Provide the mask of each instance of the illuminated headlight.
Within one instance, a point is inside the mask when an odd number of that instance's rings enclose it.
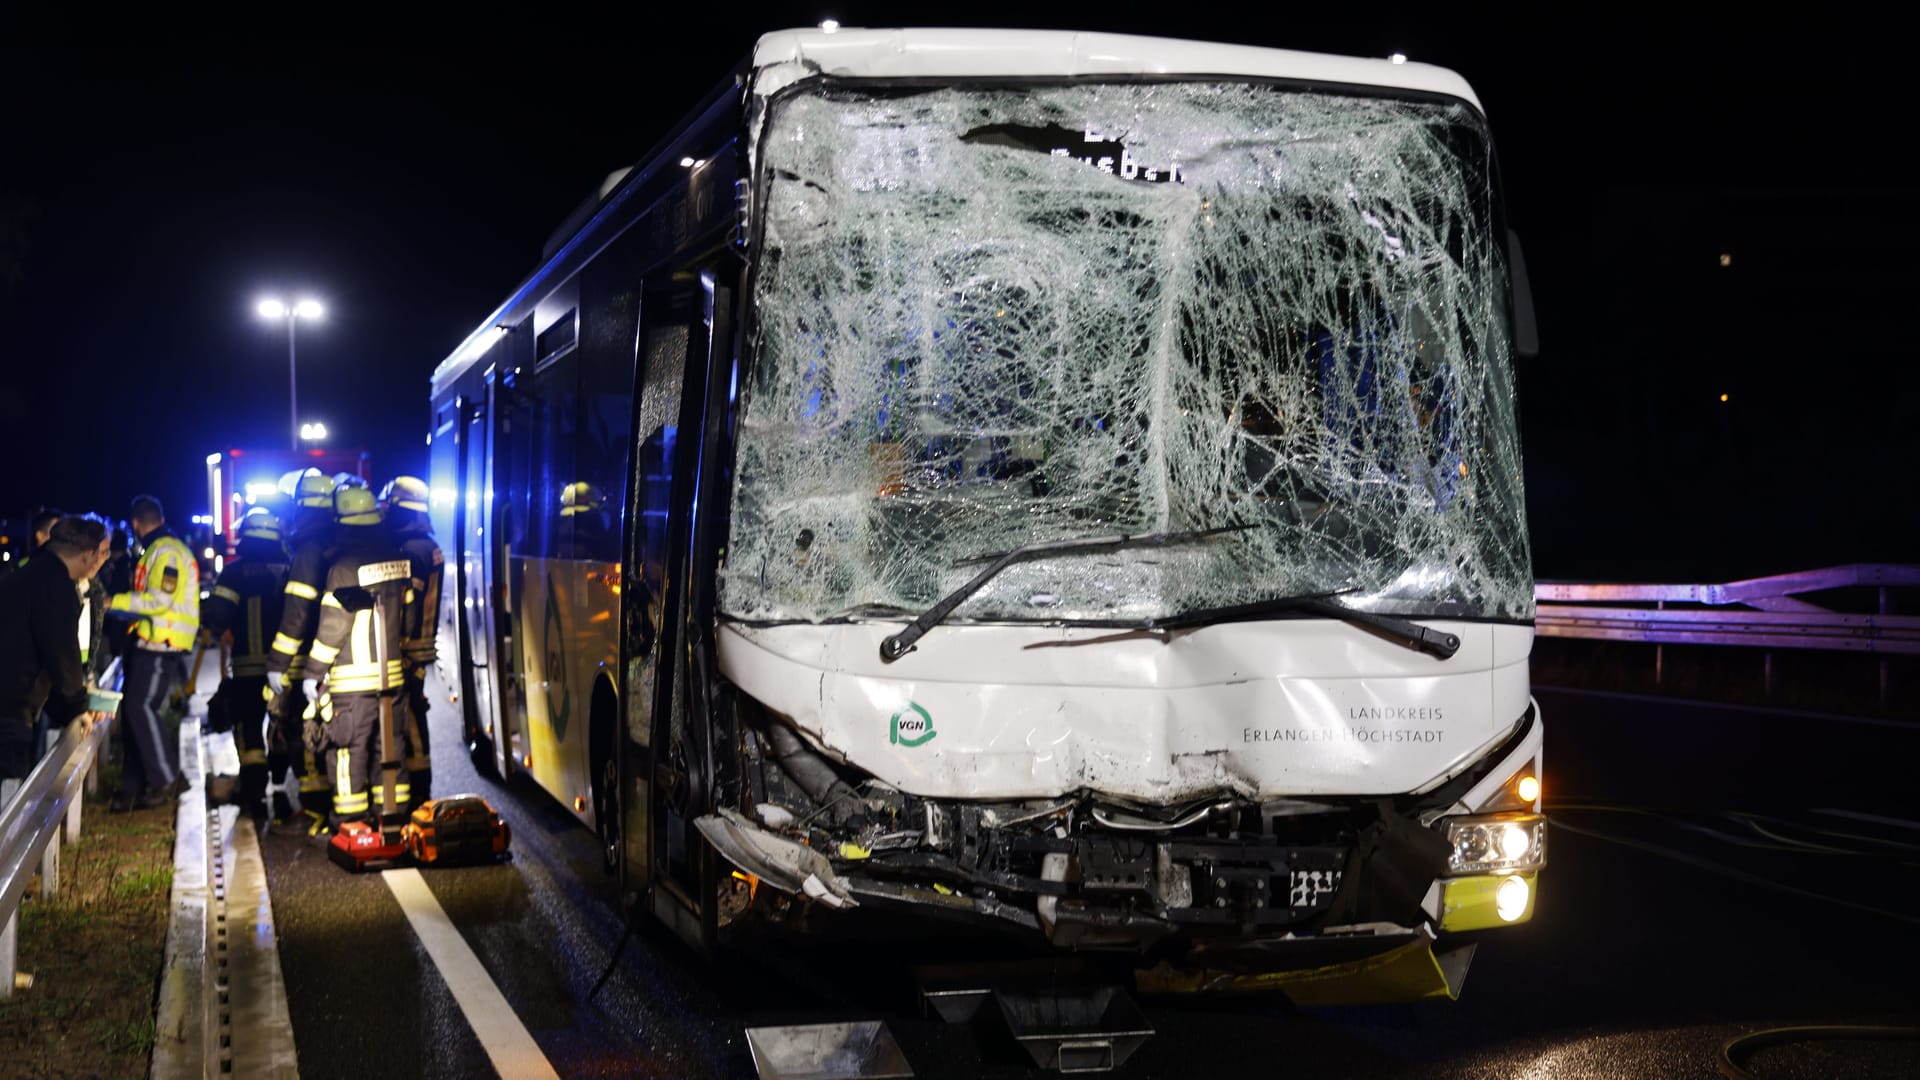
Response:
[[[1513,814],[1475,818],[1455,818],[1448,821],[1447,836],[1450,848],[1449,869],[1450,874],[1476,874],[1492,872],[1536,870],[1545,864],[1546,821],[1542,816]]]
[[[1495,894],[1495,902],[1497,914],[1502,921],[1512,923],[1526,913],[1529,905],[1531,887],[1525,879],[1516,876],[1508,878],[1499,885]]]

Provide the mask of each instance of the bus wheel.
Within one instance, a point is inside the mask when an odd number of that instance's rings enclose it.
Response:
[[[603,871],[609,875],[617,875],[620,866],[622,837],[621,830],[618,763],[612,754],[606,754],[601,766],[599,779],[595,787],[597,824],[603,852]]]
[[[494,755],[492,741],[482,732],[470,697],[462,694],[463,732],[471,763],[478,774],[488,779],[497,780],[501,779]]]
[[[618,876],[621,867],[623,837],[621,775],[617,742],[620,736],[619,699],[609,678],[596,679],[590,709],[589,760],[595,772],[592,788],[597,832],[602,847],[603,869],[608,876]]]
[[[499,772],[495,759],[492,743],[486,736],[475,733],[469,736],[468,745],[469,757],[477,773],[486,778],[494,780],[500,779]]]

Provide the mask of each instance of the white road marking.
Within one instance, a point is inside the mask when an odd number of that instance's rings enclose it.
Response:
[[[499,1075],[507,1080],[559,1077],[551,1065],[437,901],[417,869],[388,870],[381,875],[405,913],[413,929],[448,986],[463,1013]]]
[[[1920,830],[1920,821],[1916,821],[1836,808],[1818,808],[1812,812],[1842,817],[1901,828],[1916,830]]]

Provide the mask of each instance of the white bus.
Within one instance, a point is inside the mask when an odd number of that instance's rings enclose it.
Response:
[[[1511,371],[1532,324],[1483,110],[1461,77],[1430,65],[1067,31],[838,29],[776,33],[639,165],[616,172],[558,233],[541,265],[432,376],[432,510],[453,564],[443,647],[477,761],[529,775],[604,839],[609,869],[682,935],[709,944],[735,923],[854,919],[878,908],[967,920],[1049,948],[1129,951],[1150,988],[1277,986],[1306,1002],[1456,994],[1473,935],[1530,919],[1545,853],[1540,797],[1542,729],[1528,682],[1533,596]]]

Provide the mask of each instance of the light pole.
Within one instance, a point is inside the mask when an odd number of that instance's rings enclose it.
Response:
[[[299,425],[300,440],[319,443],[328,438],[328,430],[323,422],[312,422]]]
[[[301,436],[297,405],[297,374],[295,329],[298,319],[317,320],[323,316],[324,310],[321,304],[311,299],[304,299],[291,306],[274,298],[260,300],[256,310],[263,319],[286,319],[288,346],[290,398],[290,433],[292,437],[292,449],[299,451]]]

